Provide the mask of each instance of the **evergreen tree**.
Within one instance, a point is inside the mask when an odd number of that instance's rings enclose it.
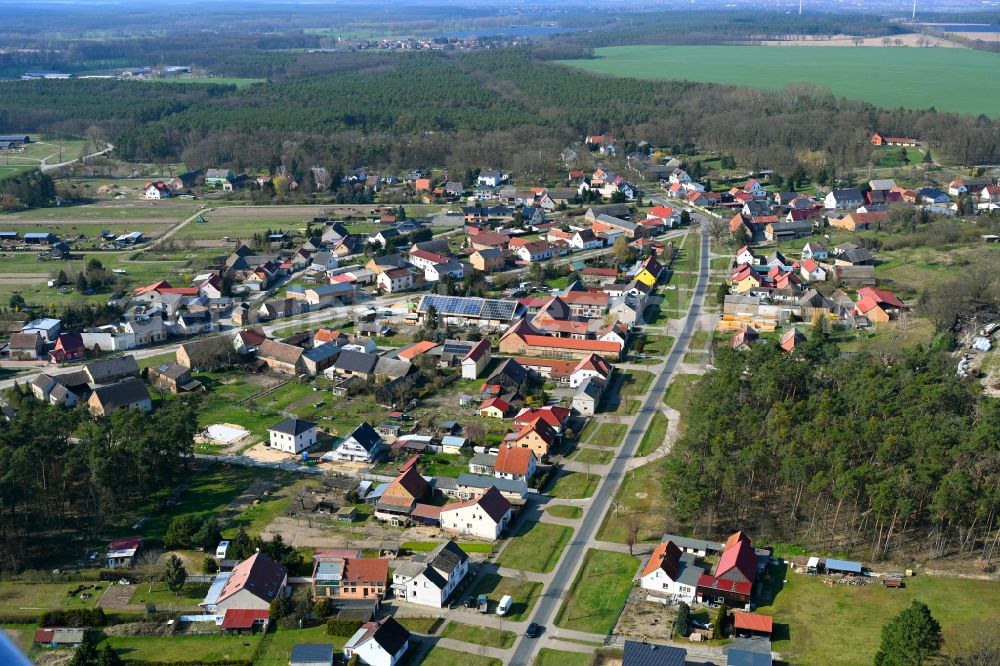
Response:
[[[927,605],[914,599],[909,607],[899,613],[883,627],[881,644],[874,660],[875,666],[918,666],[928,662],[928,659],[937,653],[942,640],[940,625],[932,616]]]
[[[76,290],[81,293],[85,293],[88,288],[88,284],[85,276],[82,272],[77,274],[76,281]]]
[[[245,529],[241,526],[239,531],[236,536],[230,542],[228,553],[231,558],[241,560],[248,558],[253,554],[253,548],[251,540]]]
[[[690,615],[690,608],[687,603],[681,602],[678,607],[675,622],[676,631],[682,636],[685,637],[689,635]]]
[[[182,589],[187,577],[187,573],[180,558],[175,555],[171,555],[166,564],[164,576],[164,580],[169,590],[176,594]]]
[[[82,641],[74,653],[72,658],[69,663],[69,666],[92,666],[95,662],[98,656],[95,641],[90,631],[85,630]]]
[[[123,662],[121,658],[113,648],[109,644],[101,651],[97,666],[123,666]]]
[[[929,147],[925,152],[922,160],[923,164],[933,164],[933,158]]]

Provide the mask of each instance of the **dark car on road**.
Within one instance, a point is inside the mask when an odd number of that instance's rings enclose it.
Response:
[[[529,638],[536,638],[540,635],[541,631],[541,627],[536,623],[531,623],[526,630],[525,635]]]

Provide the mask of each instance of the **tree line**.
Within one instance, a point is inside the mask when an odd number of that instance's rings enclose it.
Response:
[[[756,345],[747,352],[718,349],[711,369],[691,393],[685,431],[667,459],[664,485],[674,520],[700,532],[746,529],[762,537],[854,554],[867,560],[882,560],[901,550],[933,556],[979,554],[988,564],[1000,554],[1000,401],[979,395],[971,382],[957,377],[951,360],[942,354],[917,347],[890,358],[863,354],[843,358],[821,325],[808,343],[787,354],[773,344]]]
[[[92,539],[101,538],[102,530],[135,506],[143,505],[159,492],[173,487],[183,476],[192,456],[197,423],[195,410],[183,400],[165,401],[152,413],[135,410],[117,410],[110,417],[91,419],[84,406],[73,410],[37,401],[24,385],[7,392],[7,403],[16,411],[9,421],[0,421],[0,551],[3,555],[2,570],[19,570],[44,553],[46,543],[71,533]]]

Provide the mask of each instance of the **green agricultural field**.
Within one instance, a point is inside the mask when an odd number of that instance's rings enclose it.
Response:
[[[789,573],[775,579],[788,581],[780,587],[772,605],[760,607],[759,612],[773,615],[775,624],[774,648],[791,664],[810,664],[821,663],[836,666],[871,662],[879,643],[882,625],[914,600],[925,602],[942,627],[945,654],[954,646],[1000,622],[1000,611],[993,604],[983,604],[982,600],[1000,598],[1000,582],[926,576],[907,579],[903,589],[889,590],[879,585],[826,587],[821,577]]]
[[[620,611],[625,602],[640,560],[626,554],[590,548],[585,556],[580,572],[571,588],[571,592],[561,608],[555,620],[556,625],[563,628],[594,633],[607,633],[612,629]]]
[[[146,662],[150,663],[167,662],[209,663],[219,661],[243,662],[249,661],[260,638],[256,636],[219,635],[198,636],[113,636],[105,638],[98,646],[100,650],[106,645],[113,647],[120,656],[133,662]]]
[[[887,108],[904,107],[922,109],[934,106],[937,110],[996,117],[1000,106],[1000,77],[991,75],[1000,68],[1000,54],[968,49],[794,46],[644,46],[599,47],[593,59],[560,61],[564,64],[600,74],[655,79],[679,79],[775,89],[794,83],[810,82],[830,89],[835,96],[865,100]]]

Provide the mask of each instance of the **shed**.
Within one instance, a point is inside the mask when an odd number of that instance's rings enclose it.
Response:
[[[862,575],[862,565],[860,562],[848,561],[828,558],[825,564],[825,568],[828,573],[840,573],[854,575]]]
[[[734,612],[733,616],[734,622],[734,630],[737,636],[758,637],[771,637],[773,626],[773,619],[771,616],[748,613],[749,612]]]
[[[765,639],[752,639],[738,638],[733,640],[726,650],[727,665],[732,666],[771,666],[772,662],[770,641]]]

